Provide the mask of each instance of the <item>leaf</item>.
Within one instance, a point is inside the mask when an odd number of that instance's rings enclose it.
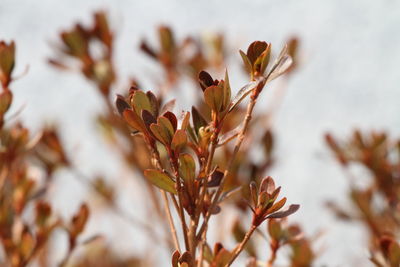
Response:
[[[172,124],[169,119],[163,116],[162,116],[157,119],[157,124],[154,123],[150,125],[150,127],[151,131],[156,138],[165,145],[169,146],[171,144],[173,136],[174,136],[174,128]]]
[[[252,64],[253,66],[256,61],[266,49],[267,49],[268,45],[266,42],[262,41],[255,41],[249,45],[247,52],[247,56],[249,60]],[[253,70],[254,72],[254,67]]]
[[[283,198],[279,201],[275,203],[274,203],[272,207],[268,209],[267,213],[270,214],[275,212],[281,209],[285,204],[287,199],[286,198],[285,196],[284,198]]]
[[[0,95],[0,117],[4,115],[7,111],[11,105],[12,101],[12,95],[11,91],[7,90],[4,90]]]
[[[231,259],[232,255],[233,254],[224,248],[222,248],[218,253],[215,258],[215,267],[224,267],[228,264],[230,259]]]
[[[241,88],[239,91],[233,99],[229,108],[228,112],[230,112],[251,92],[256,88],[260,82],[261,81],[254,81],[250,82]]]
[[[241,130],[242,126],[240,125],[234,129],[227,132],[220,136],[218,144],[218,147],[226,144],[233,140],[236,136],[237,137]]]
[[[265,178],[261,181],[260,190],[260,192],[264,192],[265,190],[268,194],[272,194],[275,190],[275,184],[273,179],[271,179],[273,178],[269,176]]]
[[[200,128],[203,127],[207,126],[208,123],[207,122],[204,118],[194,106],[192,106],[192,119],[194,127],[195,133],[198,134]]]
[[[179,173],[180,175],[187,183],[192,184],[194,180],[195,176],[195,162],[193,158],[190,154],[184,153],[179,156]]]
[[[151,131],[150,125],[154,123],[155,125],[157,122],[155,118],[152,114],[152,113],[147,110],[142,110],[142,119],[146,127],[146,128],[150,133]]]
[[[144,92],[140,90],[136,90],[132,96],[131,97],[131,104],[135,111],[138,116],[142,116],[141,115],[142,110],[146,110],[150,112],[152,112],[152,107],[149,100],[147,96]]]
[[[145,177],[154,185],[159,188],[165,191],[175,194],[177,193],[175,187],[175,182],[166,174],[158,170],[152,169],[148,169],[144,171],[144,173]]]
[[[205,71],[201,71],[198,77],[200,86],[203,91],[204,92],[206,88],[210,87],[210,86],[214,85],[214,81],[210,74],[209,73]]]
[[[188,128],[190,117],[190,112],[186,112],[183,119],[181,124],[181,128],[182,130],[186,130],[187,126]]]
[[[73,238],[75,238],[83,231],[88,219],[89,215],[89,209],[87,205],[85,203],[81,205],[79,210],[77,214],[72,218],[70,229],[70,234],[71,234]]]
[[[159,30],[159,39],[161,44],[161,48],[163,52],[170,55],[173,51],[175,48],[175,43],[173,34],[170,28],[165,26],[160,26],[158,30]]]
[[[146,94],[150,103],[151,108],[151,112],[153,116],[158,116],[158,112],[159,104],[157,98],[151,91],[147,91]]]
[[[177,128],[177,119],[176,117],[172,112],[168,111],[166,112],[162,115],[162,116],[167,118],[171,123],[173,127],[173,132],[175,132]]]
[[[140,44],[140,49],[149,56],[154,59],[157,59],[158,57],[158,55],[154,49],[148,45],[148,43],[144,40],[142,40]]]
[[[279,221],[274,219],[272,219],[268,221],[268,232],[272,239],[279,241],[282,237],[284,233],[283,233],[281,225]]]
[[[239,50],[239,52],[242,58],[242,60],[244,64],[244,66],[246,70],[249,74],[250,76],[252,73],[252,64],[246,54],[241,50]]]
[[[224,100],[223,97],[223,89],[221,86],[217,86],[213,85],[213,86],[208,87],[204,92],[205,101],[207,104],[213,111],[218,112],[220,111]]]
[[[7,86],[11,79],[11,77],[10,77],[15,65],[15,44],[13,41],[9,44],[5,44],[7,43],[1,41],[0,44],[0,80],[3,85],[3,86]]]
[[[299,209],[300,205],[296,204],[292,204],[287,208],[281,211],[270,214],[267,216],[265,217],[269,219],[274,218],[284,218],[294,213]]]
[[[261,74],[263,74],[265,71],[268,65],[270,60],[271,48],[271,44],[268,44],[267,48],[266,49],[262,54],[261,58],[260,73]]]
[[[180,254],[178,250],[175,250],[175,251],[172,256],[172,267],[179,267],[178,261],[180,256]]]
[[[399,266],[400,262],[400,246],[395,242],[397,241],[393,241],[389,246],[388,250],[389,254],[389,259],[392,267],[393,266]]]
[[[171,148],[174,150],[179,152],[179,150],[180,150],[186,145],[187,141],[187,136],[185,130],[180,129],[176,131],[173,137],[171,144]]]
[[[203,254],[204,259],[209,263],[212,261],[213,257],[211,249],[209,245],[207,244],[205,244]]]
[[[123,116],[128,125],[137,130],[143,133],[147,132],[144,124],[142,120],[133,110],[129,109],[125,109],[123,112]]]
[[[63,41],[67,49],[67,53],[71,55],[79,58],[84,57],[87,52],[88,45],[86,40],[81,29],[78,25],[75,29],[69,32],[65,32],[61,33],[61,38]]]
[[[220,185],[221,181],[224,176],[224,173],[218,170],[214,170],[207,184],[208,187],[215,187]]]
[[[161,114],[163,114],[168,111],[172,111],[174,108],[176,103],[176,99],[173,99],[164,104],[162,108],[161,109],[160,115]]]
[[[254,181],[252,181],[249,186],[250,188],[250,192],[254,207],[257,207],[258,203],[258,196],[256,184]]]
[[[273,80],[281,75],[290,67],[293,62],[291,57],[288,53],[288,49],[286,44],[280,53],[273,66],[266,77],[266,83],[267,83]]]
[[[116,104],[117,109],[120,115],[122,116],[123,113],[125,109],[131,109],[131,107],[125,100],[123,96],[119,95],[117,95]]]
[[[231,90],[228,73],[226,69],[225,76],[223,86],[223,100],[222,107],[221,111],[223,111],[227,109],[230,103],[231,97]]]

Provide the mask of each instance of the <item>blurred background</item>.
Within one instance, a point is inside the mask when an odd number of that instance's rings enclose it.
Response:
[[[102,100],[91,85],[80,76],[55,70],[46,62],[53,54],[58,33],[78,21],[89,23],[93,11],[104,10],[109,14],[112,29],[116,29],[115,60],[119,74],[115,94],[127,89],[130,77],[138,77],[146,89],[153,89],[152,77],[162,74],[161,70],[138,49],[142,37],[151,40],[155,39],[156,27],[161,24],[170,25],[178,39],[188,35],[207,35],[213,33],[224,33],[230,54],[228,65],[232,86],[236,91],[244,83],[244,75],[238,66],[240,61],[238,49],[245,50],[251,41],[260,40],[271,42],[276,52],[289,37],[296,36],[300,39],[299,56],[299,67],[286,86],[282,103],[274,115],[273,128],[277,138],[276,155],[277,161],[270,174],[283,189],[290,202],[301,204],[301,210],[291,217],[291,221],[299,221],[309,235],[323,231],[323,236],[319,239],[320,256],[317,263],[329,266],[369,266],[368,251],[361,245],[365,237],[361,228],[337,221],[324,204],[328,199],[346,205],[341,196],[347,191],[347,182],[342,171],[329,152],[323,140],[324,133],[329,132],[342,136],[349,135],[354,128],[387,130],[393,136],[400,135],[400,87],[399,63],[400,59],[400,2],[395,0],[333,1],[304,0],[201,1],[165,0],[130,1],[70,0],[66,1],[0,0],[0,38],[17,42],[17,64],[15,72],[22,77],[13,84],[15,99],[13,111],[22,110],[19,117],[33,132],[45,123],[59,125],[68,153],[84,175],[91,176],[102,173],[106,177],[127,176],[117,154],[104,143],[93,120],[95,115],[102,112]],[[122,221],[103,214],[91,219],[88,229],[88,236],[92,233],[107,233],[121,252],[128,254],[133,250],[142,252],[149,246],[143,233],[134,230]],[[88,192],[73,177],[74,173],[60,171],[51,194],[55,201],[54,208],[64,217],[70,216],[85,198]],[[134,216],[141,216],[140,204],[141,192],[135,189],[135,182],[128,178],[117,180],[135,193],[120,197],[121,205]],[[262,96],[265,105],[258,105],[259,111],[271,104],[268,100],[274,93],[273,88]],[[272,86],[279,87],[279,80]]]

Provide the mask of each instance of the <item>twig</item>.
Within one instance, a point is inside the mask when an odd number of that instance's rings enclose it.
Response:
[[[248,232],[247,232],[245,236],[241,242],[235,249],[231,258],[227,264],[224,266],[226,267],[230,266],[238,256],[243,250],[245,246],[249,240],[253,233],[257,227],[254,225],[252,225]]]
[[[217,204],[224,187],[225,182],[231,171],[242,143],[245,137],[245,135],[248,129],[249,123],[252,117],[253,110],[257,101],[258,96],[261,91],[265,85],[265,79],[262,79],[252,93],[250,102],[247,107],[247,110],[243,126],[237,138],[233,152],[229,162],[225,171],[223,177],[211,204],[205,217],[202,225],[196,237],[200,237],[205,229],[206,226],[211,215],[211,212]]]

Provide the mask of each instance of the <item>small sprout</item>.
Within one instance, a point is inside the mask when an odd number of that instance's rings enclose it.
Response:
[[[253,208],[252,206],[253,214],[253,225],[258,226],[265,220],[271,218],[283,218],[288,216],[292,214],[298,210],[299,205],[294,204],[285,209],[281,210],[286,202],[286,198],[282,198],[281,200],[276,202],[278,196],[280,191],[280,187],[275,188],[275,183],[271,177],[267,177],[262,180],[259,188],[258,189],[254,183],[250,184],[251,198],[253,202]]]

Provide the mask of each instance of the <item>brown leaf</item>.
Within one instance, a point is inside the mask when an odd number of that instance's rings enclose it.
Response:
[[[296,204],[292,204],[287,208],[281,211],[277,212],[271,214],[266,217],[267,218],[271,219],[272,218],[283,218],[288,216],[294,213],[299,209],[300,205]]]

